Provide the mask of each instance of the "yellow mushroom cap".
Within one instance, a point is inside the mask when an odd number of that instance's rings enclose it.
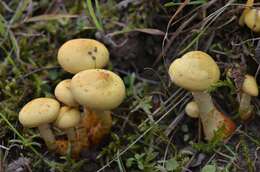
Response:
[[[192,118],[198,118],[199,116],[199,109],[198,104],[194,101],[192,101],[188,103],[185,108],[185,111],[188,116]]]
[[[57,99],[63,103],[68,106],[74,107],[78,106],[78,104],[74,98],[72,94],[70,89],[71,79],[68,79],[61,81],[56,87],[54,92]]]
[[[88,69],[101,68],[105,67],[108,63],[109,59],[109,53],[106,47],[101,43],[95,40],[91,39],[74,39],[64,43],[60,48],[58,52],[58,61],[59,63],[65,71],[75,74],[81,71]]]
[[[191,91],[203,91],[209,88],[209,86],[218,81],[220,76],[220,71],[217,65],[211,56],[201,51],[192,51],[185,54],[180,58],[172,62],[169,69],[169,74],[172,81],[177,85]]]
[[[253,31],[256,32],[260,32],[260,11],[256,9],[252,9],[248,11],[245,15],[244,21],[247,26]]]
[[[253,76],[249,75],[245,75],[245,79],[242,86],[242,91],[251,96],[258,96],[259,90],[258,91],[258,86],[256,80]]]
[[[22,125],[26,127],[36,127],[40,125],[50,123],[54,121],[57,117],[60,109],[60,106],[59,102],[54,99],[50,98],[36,98],[38,99],[34,99],[29,102],[23,107],[19,113],[19,120]]]
[[[71,90],[74,97],[79,104],[89,107],[93,109],[108,110],[116,108],[123,100],[125,96],[125,86],[121,78],[116,74],[110,71],[101,69],[92,69],[86,70],[78,73],[72,78],[71,85]]]
[[[55,124],[58,128],[62,129],[66,129],[74,127],[80,122],[80,111],[78,109],[69,107],[68,106],[65,106],[61,107],[59,114],[55,122]]]

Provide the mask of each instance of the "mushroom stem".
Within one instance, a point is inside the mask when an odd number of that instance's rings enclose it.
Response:
[[[70,128],[65,131],[67,135],[68,140],[72,143],[75,142],[77,137],[76,138],[76,133],[74,128]]]
[[[246,120],[249,119],[252,113],[251,98],[251,96],[246,93],[243,92],[241,95],[241,98],[239,106],[239,113],[240,117],[242,120]]]
[[[234,130],[235,129],[235,125],[232,120],[227,117],[217,109],[214,105],[211,97],[208,93],[204,92],[192,92],[194,98],[199,107],[200,112],[199,116],[201,120],[206,140],[210,140],[214,137],[215,133],[216,132],[223,127],[224,127],[224,129],[223,136],[226,137],[230,135]]]
[[[43,125],[39,125],[38,127],[40,134],[40,135],[45,142],[49,150],[55,150],[56,148],[56,140],[54,135],[49,126],[49,124],[41,124]]]
[[[112,124],[111,112],[110,111],[96,110],[91,109],[91,111],[89,108],[85,108],[84,110],[86,114],[83,117],[81,121],[80,126],[81,130],[79,131],[79,135],[87,135],[87,137],[81,138],[80,138],[83,143],[84,147],[88,147],[92,145],[96,145],[100,143],[103,137],[108,134],[111,128]]]
[[[97,115],[100,122],[102,126],[102,128],[105,132],[106,130],[108,134],[109,130],[110,131],[112,123],[111,112],[112,111],[105,111],[97,110],[93,110],[93,114],[94,113]]]

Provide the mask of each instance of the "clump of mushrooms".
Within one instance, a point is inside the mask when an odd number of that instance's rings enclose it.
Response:
[[[40,135],[45,142],[49,150],[55,150],[56,148],[56,140],[54,135],[50,128],[49,123],[51,123],[55,121],[59,113],[60,107],[60,106],[59,102],[54,99],[50,98],[36,98],[38,99],[34,99],[29,102],[23,107],[19,113],[19,120],[21,124],[25,127],[32,128],[38,127],[40,134]]]
[[[66,42],[61,46],[58,52],[58,61],[59,63],[65,71],[75,74],[81,71],[88,69],[101,68],[105,67],[108,63],[109,59],[109,53],[106,47],[101,43],[95,40],[91,39],[74,39]]]
[[[101,69],[89,69],[78,73],[72,78],[71,83],[71,91],[76,101],[83,106],[85,110],[85,114],[79,127],[85,127],[87,130],[87,137],[84,142],[89,144],[84,146],[88,147],[90,145],[99,143],[102,138],[109,132],[112,125],[111,110],[115,108],[121,104],[125,96],[125,86],[122,80],[119,76],[112,72],[107,70]]]
[[[254,2],[254,0],[248,0],[245,6],[245,8],[239,20],[239,24],[242,26],[244,26],[246,24],[248,28],[250,28],[252,31],[256,32],[260,32],[260,11],[257,9],[252,9]]]
[[[245,78],[242,86],[240,98],[239,111],[240,118],[243,120],[248,120],[252,115],[253,108],[251,104],[251,97],[254,96],[258,96],[259,90],[258,91],[258,86],[256,80],[253,76],[247,74],[246,76],[245,74]]]
[[[211,85],[215,83],[219,80],[220,76],[220,71],[217,65],[211,56],[201,51],[192,51],[185,54],[180,58],[172,62],[169,69],[169,74],[171,79],[175,84],[192,92],[195,101],[198,105],[199,109],[199,117],[202,123],[204,134],[206,140],[211,140],[214,136],[217,131],[223,128],[223,138],[227,137],[233,132],[235,128],[235,124],[230,118],[226,116],[216,108],[209,93],[207,91]]]

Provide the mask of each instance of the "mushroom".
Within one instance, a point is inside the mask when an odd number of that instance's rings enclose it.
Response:
[[[254,96],[258,96],[258,94],[259,92],[257,83],[254,77],[250,75],[245,75],[245,78],[243,83],[242,88],[241,98],[239,106],[239,113],[240,117],[242,120],[246,120],[250,118],[251,116],[253,107],[251,105],[251,97]]]
[[[256,32],[260,32],[260,11],[257,9],[251,9],[246,13],[245,18],[245,23],[252,31]]]
[[[66,106],[62,106],[64,107],[61,107],[59,114],[54,124],[59,128],[65,130],[67,134],[68,139],[71,143],[75,142],[76,138],[76,134],[74,128],[75,126],[79,124],[80,120],[80,111],[75,108],[73,108]]]
[[[119,76],[112,72],[107,70],[99,69],[89,69],[78,73],[72,78],[71,85],[71,91],[76,101],[80,104],[84,106],[85,113],[86,113],[82,120],[81,126],[85,127],[88,132],[88,142],[95,143],[99,142],[104,135],[108,133],[111,127],[112,123],[111,114],[109,110],[111,110],[115,108],[121,104],[125,96],[125,86],[122,80]],[[97,138],[97,141],[93,141]]]
[[[36,98],[38,99],[34,99],[29,102],[23,107],[19,113],[19,120],[21,124],[25,127],[31,128],[38,127],[41,136],[45,142],[49,150],[53,150],[56,149],[55,138],[49,126],[49,123],[52,123],[57,117],[59,113],[60,107],[60,106],[59,102],[54,99],[50,98]]]
[[[61,81],[56,87],[54,92],[57,99],[63,103],[68,106],[75,107],[79,106],[79,105],[74,98],[71,92],[70,87],[71,79],[68,79]]]
[[[58,61],[59,63],[65,71],[75,74],[79,72],[84,70],[98,68],[102,68],[108,64],[109,60],[109,53],[106,47],[101,43],[95,40],[91,39],[74,39],[64,43],[60,48],[58,52]]]
[[[228,136],[235,130],[235,125],[233,121],[217,109],[213,103],[212,99],[209,93],[206,93],[210,86],[218,81],[220,77],[220,71],[217,65],[211,56],[201,51],[192,51],[185,54],[180,58],[172,62],[169,69],[169,74],[172,81],[177,85],[191,91],[196,103],[198,104],[199,110],[199,116],[201,120],[206,141],[207,140],[211,140],[214,136],[216,131],[223,128],[223,138]]]
[[[239,24],[242,26],[244,26],[245,23],[252,31],[256,32],[260,32],[260,11],[256,9],[252,9],[253,3],[254,5],[254,0],[248,0],[245,6],[246,6],[239,20]]]
[[[199,109],[198,104],[194,101],[192,101],[188,103],[185,108],[185,111],[188,116],[192,118],[198,118],[199,116]]]

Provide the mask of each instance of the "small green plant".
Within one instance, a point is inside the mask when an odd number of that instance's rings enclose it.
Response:
[[[217,167],[214,165],[207,165],[203,167],[201,171],[202,172],[217,172]]]
[[[224,126],[220,128],[218,128],[220,129],[216,131],[213,138],[212,139],[212,140],[207,143],[194,143],[192,146],[199,151],[207,153],[212,153],[222,144],[223,140],[223,135],[225,130]]]
[[[158,154],[159,153],[155,152],[151,149],[145,149],[144,153],[138,154],[139,153],[134,154],[134,156],[130,158],[128,158],[126,162],[126,166],[130,168],[136,166],[137,166],[139,170],[146,172],[156,171],[156,164],[155,159]]]

